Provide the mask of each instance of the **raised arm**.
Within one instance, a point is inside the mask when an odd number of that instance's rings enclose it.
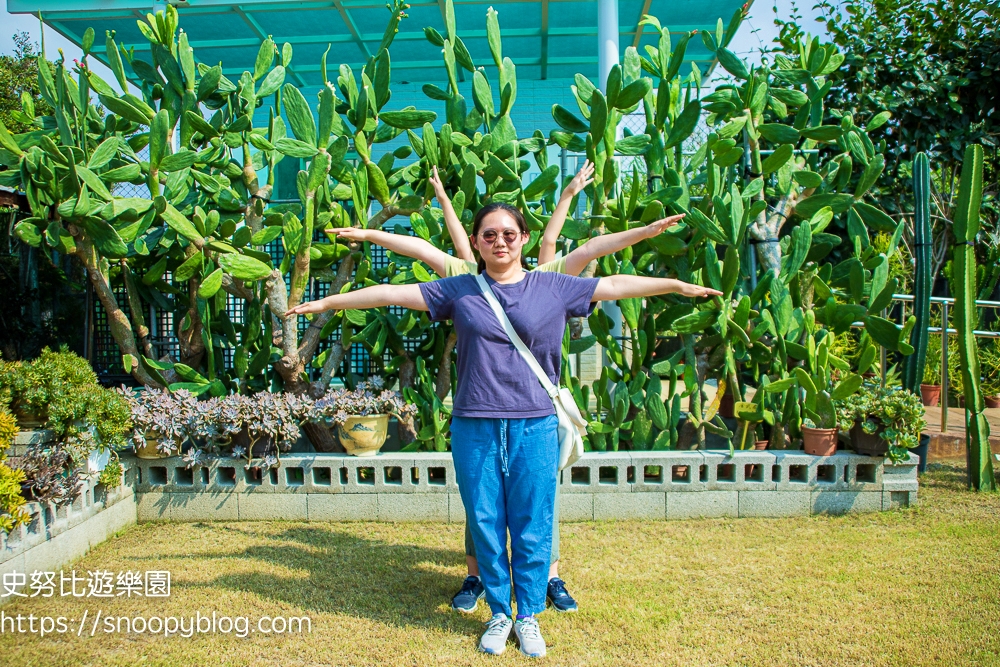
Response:
[[[668,228],[677,224],[685,215],[681,214],[662,219],[645,226],[621,232],[603,235],[591,239],[567,255],[565,272],[570,275],[578,275],[591,261],[623,249],[643,240],[657,236]]]
[[[429,180],[434,188],[436,196],[443,212],[446,226],[455,249],[456,255],[459,259],[475,262],[476,260],[464,228],[456,213],[439,177],[436,166],[434,166]],[[442,271],[439,275],[445,275]]]
[[[398,254],[419,260],[427,264],[440,276],[446,276],[445,262],[449,256],[443,251],[437,248],[432,244],[420,238],[399,234],[393,234],[379,230],[369,230],[350,227],[323,230],[332,237],[343,238],[358,242],[371,242]]]
[[[546,226],[539,248],[538,264],[542,264],[553,261],[555,257],[556,244],[569,211],[570,206],[574,198],[588,185],[593,182],[594,165],[588,159],[577,174],[563,190],[557,205]]]
[[[674,293],[689,297],[698,297],[721,296],[721,291],[673,279],[648,277],[620,274],[600,279],[591,301],[607,301],[638,297],[643,297]]]
[[[366,309],[392,305],[400,306],[414,310],[429,310],[418,284],[399,285],[381,284],[354,291],[329,296],[324,299],[303,303],[285,312],[285,316],[323,312],[329,310]]]

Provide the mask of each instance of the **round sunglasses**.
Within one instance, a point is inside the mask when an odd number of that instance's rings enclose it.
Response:
[[[517,230],[507,228],[503,230],[501,235],[496,230],[490,229],[481,232],[479,236],[486,244],[493,244],[501,236],[506,243],[510,244],[515,242],[522,233]]]

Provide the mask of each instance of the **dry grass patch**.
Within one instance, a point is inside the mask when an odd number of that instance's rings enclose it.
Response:
[[[922,479],[920,507],[886,513],[838,517],[566,524],[562,527],[563,576],[582,607],[578,614],[545,613],[540,620],[549,645],[549,665],[1000,665],[1000,496],[965,492],[960,468],[937,466]],[[30,599],[3,606],[3,613],[80,617],[84,614],[164,616],[194,615],[309,616],[312,634],[239,638],[215,634],[189,638],[108,634],[48,636],[0,634],[0,665],[236,665],[496,665],[526,662],[511,644],[507,655],[490,659],[474,650],[488,612],[482,607],[471,618],[449,610],[447,603],[465,574],[461,525],[415,524],[252,522],[141,525],[100,546],[75,566],[77,570],[169,570],[174,580],[170,599]]]

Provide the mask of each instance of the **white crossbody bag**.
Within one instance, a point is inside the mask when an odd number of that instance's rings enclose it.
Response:
[[[515,347],[536,376],[553,403],[558,421],[558,438],[560,447],[559,470],[563,469],[577,461],[583,454],[583,438],[587,424],[578,407],[570,390],[554,385],[514,329],[499,302],[482,274],[478,274],[476,279],[483,294]]]

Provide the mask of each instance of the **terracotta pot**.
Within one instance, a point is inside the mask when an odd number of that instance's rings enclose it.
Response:
[[[923,405],[926,406],[934,407],[938,406],[940,400],[941,386],[939,385],[934,385],[920,384],[920,391]]]
[[[728,391],[723,396],[720,402],[718,414],[724,418],[729,419],[734,419],[734,398]]]
[[[988,408],[1000,408],[1000,394],[995,396],[989,396],[985,397],[985,406]]]
[[[754,444],[754,450],[761,451],[767,449],[769,444],[769,440],[756,440]]]
[[[362,457],[375,456],[386,440],[389,418],[388,414],[366,416],[349,416],[344,424],[338,427],[338,435],[341,443],[349,455]]]
[[[802,426],[803,442],[803,449],[808,454],[819,456],[830,456],[835,454],[837,445],[837,428],[823,429]]]
[[[889,445],[880,435],[884,427],[879,419],[873,417],[872,421],[876,423],[877,429],[874,434],[869,434],[864,431],[860,420],[856,421],[854,426],[850,429],[850,436],[852,449],[857,453],[862,455],[878,457],[883,457],[888,453]]]

